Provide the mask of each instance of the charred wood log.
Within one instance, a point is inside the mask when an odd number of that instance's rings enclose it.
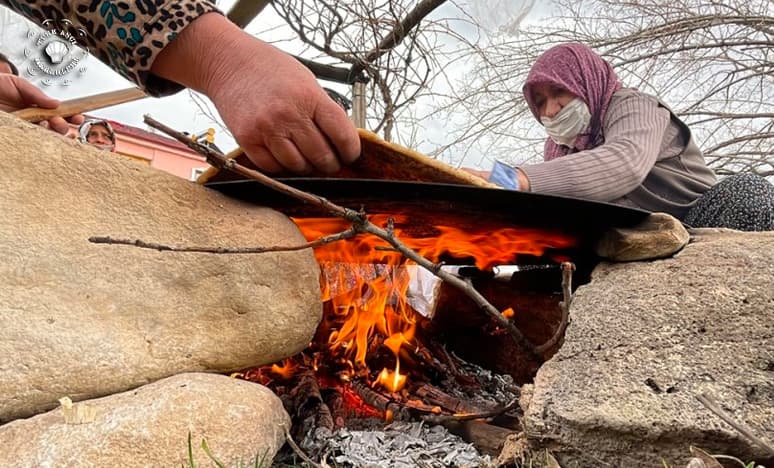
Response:
[[[445,427],[452,433],[460,437],[467,442],[473,444],[479,452],[496,457],[500,454],[504,445],[506,439],[509,435],[518,433],[516,431],[496,426],[492,424],[477,420],[478,421],[447,421],[442,424]]]
[[[511,375],[517,384],[530,383],[543,361],[526,352],[486,314],[472,301],[459,291],[444,284],[441,288],[435,315],[430,323],[424,325],[423,332],[446,345],[448,349],[467,361],[499,373]],[[532,343],[544,343],[550,340],[562,322],[562,314],[559,305],[563,297],[561,292],[547,291],[529,292],[510,283],[482,279],[473,281],[475,288],[490,301],[492,305],[500,310],[514,309],[513,323]],[[540,271],[541,278],[556,284],[557,288],[561,285],[562,277],[559,269]],[[559,348],[557,344],[546,350],[544,356],[549,357]],[[431,338],[424,338],[428,343]]]
[[[315,373],[312,369],[304,368],[299,370],[296,376],[297,383],[288,394],[293,409],[290,413],[293,417],[294,436],[298,437],[308,433],[314,429],[324,427],[333,431],[335,426],[330,410],[323,399],[318,381]]]
[[[417,397],[422,398],[425,402],[442,407],[448,411],[454,413],[480,413],[485,410],[471,403],[452,396],[429,384],[424,384],[414,392]]]
[[[346,425],[347,414],[344,399],[341,388],[329,388],[324,391],[324,400],[331,413],[334,428],[338,429]]]
[[[423,376],[431,380],[440,379],[450,374],[450,370],[440,361],[432,353],[418,338],[415,345],[410,347],[401,347],[400,352],[400,359],[403,364],[407,365],[407,368],[420,369]]]
[[[474,414],[446,415],[428,416],[421,418],[428,422],[443,425],[452,433],[457,435],[467,442],[471,443],[482,453],[496,456],[500,454],[508,436],[520,432],[520,423],[514,428],[501,427],[485,420],[487,419],[501,417],[517,406],[519,400],[514,400],[507,405],[485,412]]]
[[[432,341],[430,346],[434,355],[439,357],[447,371],[445,374],[452,376],[454,380],[450,384],[456,384],[460,385],[464,388],[480,388],[480,384],[476,378],[461,371],[455,362],[455,357],[451,355],[446,348],[446,347],[434,341]]]
[[[368,404],[384,413],[386,419],[392,419],[400,421],[408,421],[412,419],[411,411],[404,406],[401,402],[372,389],[366,384],[360,381],[355,381],[351,383],[354,391]]]

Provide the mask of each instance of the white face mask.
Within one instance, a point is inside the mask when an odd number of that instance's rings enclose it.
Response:
[[[552,118],[545,116],[540,118],[550,138],[557,144],[572,147],[577,136],[587,128],[590,122],[590,113],[587,105],[580,98],[575,98],[566,105]]]

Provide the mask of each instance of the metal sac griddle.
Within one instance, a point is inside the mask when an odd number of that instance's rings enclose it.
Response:
[[[362,207],[368,214],[386,213],[407,215],[416,222],[432,225],[443,224],[462,228],[473,227],[479,230],[483,227],[520,227],[553,229],[584,239],[595,238],[610,227],[630,227],[642,221],[650,212],[611,204],[566,197],[461,185],[421,182],[361,179],[282,178],[277,180],[293,187],[325,198],[341,206],[357,210]],[[293,217],[323,217],[331,215],[314,206],[267,187],[254,180],[214,182],[205,185],[232,197],[259,205],[271,207]]]

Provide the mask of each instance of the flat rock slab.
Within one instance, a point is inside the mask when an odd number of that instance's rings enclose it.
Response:
[[[4,448],[0,453],[0,466],[40,468],[71,467],[157,467],[214,466],[213,460],[201,449],[202,439],[206,442],[213,456],[226,467],[254,466],[256,457],[267,467],[285,441],[285,429],[291,422],[279,398],[266,388],[257,384],[214,374],[191,373],[178,375],[123,393],[75,404],[75,408],[87,406],[94,416],[92,420],[79,424],[67,423],[62,410],[58,409],[28,419],[15,421],[0,427],[0,441]],[[189,432],[194,464],[190,463],[188,448]]]
[[[0,263],[0,330],[0,422],[31,415],[55,407],[59,398],[67,395],[75,401],[119,392],[182,372],[214,371],[226,372],[274,362],[306,348],[322,315],[318,266],[311,250],[245,255],[164,252],[119,245],[100,245],[89,242],[91,236],[137,239],[169,245],[231,247],[300,245],[306,241],[295,224],[282,213],[227,198],[215,191],[113,154],[80,144],[0,113]]]
[[[746,461],[766,459],[765,453],[703,406],[695,396],[707,393],[737,421],[748,424],[758,436],[772,443],[774,434],[774,233],[744,233],[727,230],[692,230],[693,241],[673,258],[648,262],[604,263],[595,268],[591,282],[577,289],[564,347],[538,371],[531,399],[525,397],[526,414],[525,429],[532,443],[552,448],[564,466],[606,466],[647,467],[662,466],[662,459],[674,466],[684,466],[690,457],[689,446],[693,445],[713,453],[734,455]]]
[[[626,228],[612,228],[605,233],[598,242],[595,249],[597,254],[601,257],[613,261],[634,261],[670,257],[684,247],[689,242],[689,233],[679,220],[666,213],[652,213],[642,222],[634,227]]]

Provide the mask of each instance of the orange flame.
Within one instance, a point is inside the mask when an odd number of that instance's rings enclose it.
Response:
[[[394,372],[384,368],[379,375],[377,382],[392,392],[396,392],[402,389],[405,385],[407,380],[407,376],[399,373],[399,361],[396,361],[396,369]]]
[[[290,359],[283,360],[281,365],[275,363],[271,367],[271,372],[285,379],[287,379],[293,376],[298,367],[298,365]]]
[[[407,380],[407,376],[400,373],[400,366],[399,353],[400,349],[403,344],[408,344],[413,337],[414,328],[410,329],[412,336],[408,337],[401,333],[391,334],[384,342],[385,347],[389,348],[394,354],[396,358],[395,370],[391,371],[385,368],[381,372],[377,380],[377,382],[392,392],[396,392],[402,389],[405,385]]]
[[[323,300],[329,303],[330,313],[326,318],[331,330],[326,342],[329,353],[352,361],[355,369],[368,369],[366,359],[373,346],[381,339],[384,346],[391,350],[396,360],[394,370],[383,369],[376,382],[393,392],[401,389],[406,383],[406,375],[400,374],[400,347],[413,344],[418,317],[406,301],[410,278],[406,265],[412,264],[382,240],[372,235],[360,235],[352,239],[325,245],[315,249],[315,255],[322,268],[321,281]],[[373,224],[384,227],[392,218],[395,236],[422,256],[436,263],[445,255],[466,262],[474,261],[479,269],[486,270],[496,265],[514,263],[521,254],[540,256],[551,250],[572,247],[575,241],[570,237],[537,229],[509,228],[472,232],[449,226],[433,226],[429,229],[418,229],[407,216],[378,214],[367,217]],[[348,230],[350,223],[340,218],[298,218],[294,220],[309,241]],[[508,316],[507,310],[502,314]]]

